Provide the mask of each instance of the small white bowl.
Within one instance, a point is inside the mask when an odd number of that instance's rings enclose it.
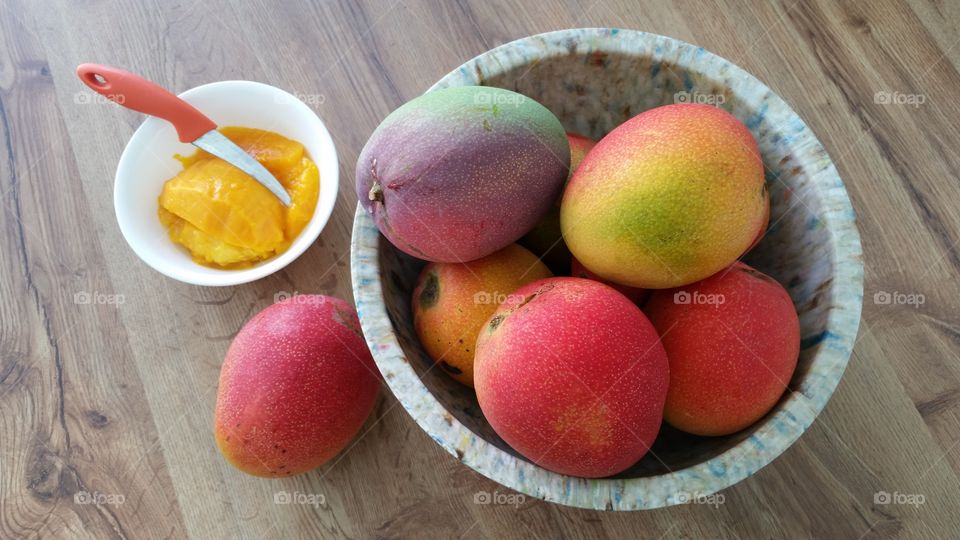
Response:
[[[122,234],[135,253],[147,264],[164,275],[186,283],[209,286],[230,286],[254,281],[282,269],[304,252],[316,239],[328,221],[336,202],[339,180],[339,167],[337,153],[332,139],[324,124],[312,109],[291,94],[269,85],[248,81],[223,81],[200,86],[182,93],[178,96],[195,106],[219,126],[239,126],[272,131],[303,144],[309,157],[317,164],[320,174],[320,187],[317,207],[311,220],[285,252],[249,268],[233,270],[211,268],[196,263],[184,248],[173,243],[157,217],[158,199],[164,183],[182,169],[174,154],[189,155],[196,150],[195,146],[179,142],[172,124],[150,116],[133,134],[121,156],[115,177],[114,196],[115,211]]]

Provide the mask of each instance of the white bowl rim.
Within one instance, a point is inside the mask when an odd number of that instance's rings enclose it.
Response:
[[[217,270],[215,274],[206,273],[212,269],[193,263],[198,269],[203,268],[203,273],[163,263],[148,247],[131,241],[128,223],[139,218],[120,205],[123,178],[136,178],[132,172],[138,164],[130,143],[155,125],[167,122],[157,117],[147,117],[130,137],[120,157],[114,179],[114,210],[119,227],[128,245],[141,260],[155,270],[171,278],[189,284],[205,286],[231,286],[255,281],[279,271],[295,260],[313,244],[327,224],[335,207],[339,189],[339,161],[337,151],[331,135],[320,117],[315,111],[292,94],[269,84],[246,80],[226,80],[199,85],[177,95],[182,99],[191,103],[200,95],[210,92],[225,92],[264,91],[274,94],[275,102],[297,108],[296,114],[312,124],[319,140],[321,151],[319,156],[310,156],[320,169],[321,185],[317,206],[311,219],[286,251],[250,268],[231,270]]]
[[[820,218],[829,232],[833,248],[833,296],[841,300],[831,306],[821,347],[811,364],[825,365],[838,375],[833,379],[824,379],[805,395],[794,391],[751,436],[709,460],[665,474],[651,477],[587,479],[556,474],[508,453],[476,435],[450,414],[418,377],[397,340],[386,307],[379,275],[378,246],[380,234],[369,215],[357,204],[351,246],[352,285],[362,329],[374,357],[394,395],[421,428],[454,457],[497,483],[528,495],[564,505],[591,509],[625,511],[655,508],[691,502],[697,497],[709,496],[746,478],[778,457],[799,438],[827,403],[850,358],[859,327],[863,292],[863,267],[861,246],[852,205],[836,169],[827,156],[828,166],[810,173],[816,180],[818,196],[833,205]],[[615,35],[645,42],[654,56],[655,41],[666,40],[693,53],[685,68],[695,69],[705,61],[723,62],[734,76],[745,78],[795,117],[796,113],[783,100],[753,76],[732,62],[682,40],[634,30],[606,28],[577,28],[543,33],[509,42],[465,62],[426,91],[440,87],[459,72],[473,74],[479,60],[496,56],[499,74],[529,62],[529,58],[508,63],[497,52],[536,40],[557,45],[584,38],[584,34]],[[810,151],[826,152],[811,130],[797,117],[813,146],[798,161],[811,171]]]

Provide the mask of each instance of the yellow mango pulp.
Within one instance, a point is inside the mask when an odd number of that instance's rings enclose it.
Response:
[[[319,192],[319,172],[317,166],[307,157],[301,144],[269,131],[239,127],[226,127],[219,130],[262,164],[279,180],[291,197],[292,206],[286,207],[264,187],[247,174],[222,160],[201,150],[188,157],[176,156],[185,169],[165,183],[159,199],[158,217],[169,233],[171,240],[185,247],[197,263],[220,268],[239,268],[246,267],[285,251],[310,220],[315,210]]]

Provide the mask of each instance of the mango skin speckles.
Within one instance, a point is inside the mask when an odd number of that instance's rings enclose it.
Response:
[[[542,218],[560,194],[569,169],[570,150],[563,127],[551,112],[531,98],[500,88],[471,86],[436,90],[412,100],[389,115],[372,134],[356,162],[356,188],[359,202],[372,216],[381,233],[399,249],[417,258],[437,262],[467,262],[490,254],[518,240]]]
[[[729,113],[708,105],[680,104],[655,108],[635,116],[604,137],[589,153],[566,186],[561,206],[561,228],[568,247],[581,263],[602,278],[633,287],[658,289],[679,286],[701,280],[730,265],[752,245],[765,223],[770,208],[759,149],[748,129]]]
[[[786,389],[796,368],[800,346],[800,328],[798,316],[788,292],[773,279],[743,263],[735,263],[732,267],[702,281],[680,288],[654,292],[644,309],[653,324],[663,336],[663,345],[669,356],[671,381],[664,413],[666,422],[681,430],[702,436],[721,436],[737,432],[755,423],[774,407]]]
[[[659,432],[669,380],[668,360],[654,327],[633,303],[614,289],[596,281],[566,276],[535,281],[515,291],[480,331],[474,367],[475,388],[482,412],[496,432],[513,448],[537,465],[558,473],[589,478],[607,477],[629,468],[646,454]]]
[[[214,434],[218,447],[227,461],[245,473],[262,477],[283,477],[304,473],[322,465],[341,451],[358,432],[375,405],[381,384],[381,377],[363,337],[355,309],[344,300],[322,295],[296,295],[266,308],[247,322],[233,340],[221,368],[214,422]]]

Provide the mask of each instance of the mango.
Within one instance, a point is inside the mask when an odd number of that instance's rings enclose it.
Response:
[[[560,209],[561,195],[540,222],[517,242],[532,251],[556,274],[569,274],[571,254],[563,239],[560,226]],[[591,148],[595,145],[594,141],[575,133],[567,132],[567,137],[570,148],[570,167],[567,179],[571,177]]]
[[[379,392],[381,377],[363,338],[356,312],[348,303],[340,299],[321,295],[297,295],[267,307],[246,323],[231,343],[221,369],[214,422],[214,434],[219,449],[228,462],[247,474],[265,477],[289,476],[309,471],[325,463],[341,451],[356,434],[373,409]]]
[[[679,429],[696,435],[715,436],[731,434],[748,427],[768,413],[778,401],[787,387],[797,364],[800,342],[799,320],[793,304],[786,290],[772,278],[742,263],[736,263],[730,268],[698,283],[675,289],[655,291],[645,306],[646,313],[659,332],[670,362],[670,382],[664,414],[666,422]]]
[[[519,287],[536,280],[552,276],[551,271],[530,252],[515,243],[495,253],[468,263],[430,263],[422,270],[413,293],[412,301],[415,330],[425,350],[441,369],[456,380],[468,386],[473,387],[473,368],[476,340],[481,328],[503,302]]]
[[[653,325],[631,301],[610,287],[596,281],[569,277],[538,280],[515,291],[479,332],[474,369],[475,385],[480,408],[492,427],[512,448],[541,467],[563,474],[590,478],[610,476],[626,469],[646,455],[660,428],[669,380],[668,359]]]
[[[758,238],[770,206],[759,149],[749,130],[731,114],[710,105],[679,104],[659,107],[637,115],[607,134],[589,153],[566,186],[561,205],[561,229],[568,246],[575,257],[601,277],[627,286],[656,289],[682,286],[703,279],[731,265]]]
[[[356,170],[356,190],[361,205],[370,213],[382,234],[399,249],[415,257],[434,262],[468,262],[491,254],[513,243],[538,223],[559,195],[569,167],[570,151],[562,125],[549,110],[526,96],[499,88],[472,86],[436,90],[419,97],[396,109],[377,127],[359,155]]]

